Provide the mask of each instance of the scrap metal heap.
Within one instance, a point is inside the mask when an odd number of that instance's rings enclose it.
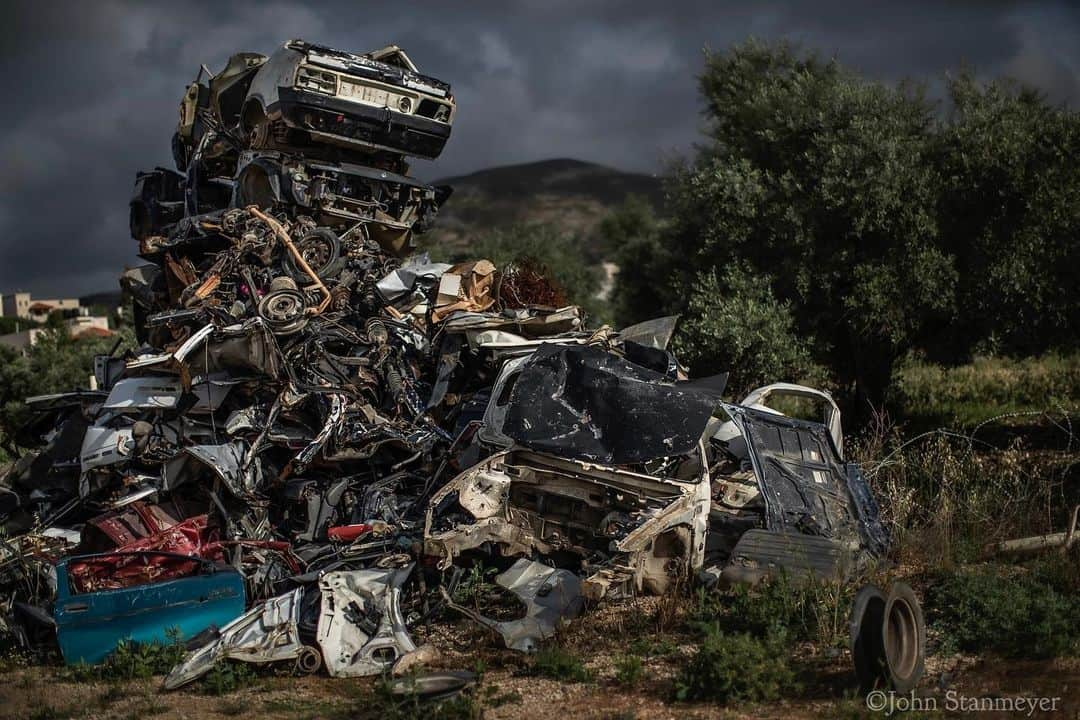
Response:
[[[883,555],[887,542],[872,498],[856,467],[843,461],[838,410],[827,394],[800,386],[770,385],[735,406],[720,401],[724,377],[691,381],[667,347],[676,319],[663,318],[622,330],[585,329],[582,313],[530,262],[499,269],[485,259],[451,266],[405,255],[450,193],[407,178],[406,155],[438,156],[455,110],[447,84],[422,76],[398,47],[356,56],[292,40],[271,57],[240,53],[206,83],[197,78],[184,97],[175,145],[178,169],[138,174],[131,229],[147,264],[124,272],[120,283],[134,303],[139,350],[96,360],[96,389],[28,399],[34,418],[17,440],[28,449],[4,478],[0,570],[8,629],[29,649],[57,643],[66,662],[100,662],[121,639],[162,640],[168,627],[194,640],[191,653],[165,680],[169,689],[190,682],[224,659],[293,663],[297,670],[343,676],[377,674],[417,658],[411,630],[449,608],[475,619],[516,650],[532,651],[589,602],[665,591],[681,576],[712,584],[752,581],[779,569],[829,576],[853,574]],[[494,621],[454,601],[454,588],[476,560],[503,568],[495,583],[518,601],[520,618]],[[817,400],[825,410],[822,423],[789,419],[768,406],[778,396]]]

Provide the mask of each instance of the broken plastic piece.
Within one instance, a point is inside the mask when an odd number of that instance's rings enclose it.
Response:
[[[318,580],[322,596],[322,606],[318,624],[317,636],[329,673],[335,677],[353,677],[379,674],[391,668],[398,659],[415,650],[416,646],[408,633],[400,607],[401,589],[415,566],[411,563],[403,568],[383,570],[366,570],[327,573]]]

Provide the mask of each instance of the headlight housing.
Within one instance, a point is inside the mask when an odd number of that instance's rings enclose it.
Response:
[[[335,95],[337,91],[338,79],[335,73],[319,69],[312,66],[302,65],[298,68],[295,86],[298,88],[329,95]]]

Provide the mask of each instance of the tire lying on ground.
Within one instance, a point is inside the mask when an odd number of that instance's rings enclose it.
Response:
[[[850,645],[857,678],[862,692],[867,693],[875,689],[888,688],[900,693],[910,692],[917,684],[924,672],[926,638],[925,623],[921,607],[913,590],[906,583],[898,582],[892,585],[888,594],[872,584],[861,588],[854,598],[850,622]]]

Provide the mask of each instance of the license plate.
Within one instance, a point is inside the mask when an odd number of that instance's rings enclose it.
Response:
[[[389,106],[396,100],[396,96],[385,90],[368,86],[342,81],[340,84],[339,95],[368,104],[379,106]]]

